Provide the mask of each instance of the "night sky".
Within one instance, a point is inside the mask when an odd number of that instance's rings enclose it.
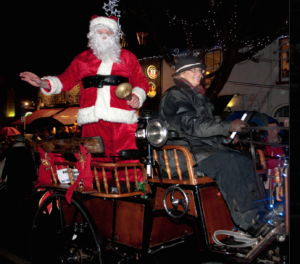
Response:
[[[39,2],[39,5],[28,4],[29,1],[6,1],[5,8],[1,8],[0,15],[0,30],[1,34],[0,49],[0,76],[4,77],[4,87],[7,89],[13,87],[16,92],[16,97],[23,97],[23,100],[36,100],[37,88],[30,86],[19,79],[19,73],[23,71],[30,71],[40,76],[61,74],[67,67],[75,56],[87,49],[87,34],[89,30],[89,19],[95,14],[104,15],[103,7],[103,2],[99,1],[83,1],[79,2],[71,1],[60,1],[61,5],[53,4],[55,1]]]

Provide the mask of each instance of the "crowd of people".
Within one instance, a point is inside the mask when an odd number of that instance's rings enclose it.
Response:
[[[71,127],[65,126],[58,126],[56,130],[56,134],[52,129],[49,133],[49,129],[46,127],[45,126],[42,130],[36,129],[36,130],[31,139],[34,140],[41,140],[56,139],[60,139],[77,138],[81,137],[81,131],[76,128],[69,126]]]

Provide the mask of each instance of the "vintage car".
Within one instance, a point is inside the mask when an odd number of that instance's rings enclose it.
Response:
[[[281,255],[280,247],[288,234],[288,203],[284,198],[288,192],[288,163],[284,158],[275,173],[277,201],[282,201],[285,206],[286,221],[278,226],[264,237],[260,236],[256,238],[239,231],[235,227],[226,204],[215,182],[207,176],[198,177],[194,171],[192,153],[185,147],[170,144],[172,139],[177,137],[176,133],[166,130],[164,122],[147,113],[140,117],[136,134],[137,141],[141,146],[139,150],[124,150],[119,153],[121,158],[139,158],[142,163],[93,163],[85,164],[88,153],[97,156],[104,148],[100,137],[75,139],[35,141],[34,146],[36,152],[39,146],[46,153],[75,153],[79,151],[79,145],[84,146],[87,151],[86,155],[79,155],[79,161],[83,169],[89,170],[94,179],[91,188],[85,184],[86,179],[75,180],[73,174],[76,163],[67,161],[50,163],[46,155],[42,161],[42,166],[51,171],[52,183],[40,183],[37,189],[43,195],[32,226],[31,249],[32,264],[49,263],[105,263],[105,253],[109,250],[115,252],[119,257],[119,263],[135,260],[145,255],[152,255],[161,250],[174,246],[180,247],[187,239],[192,238],[198,244],[197,263],[201,263],[201,255],[210,252],[222,256],[222,263],[287,263],[286,256]],[[157,155],[158,151],[162,151],[167,173],[167,178],[161,176]],[[188,172],[188,179],[183,179],[181,165],[177,155],[180,151],[184,155]],[[169,165],[167,151],[173,153],[176,164],[176,178]],[[65,170],[71,183],[61,183],[57,177],[58,170]],[[74,192],[68,203],[67,192],[74,185]],[[119,170],[125,170],[125,180],[119,180]],[[142,171],[143,181],[138,183],[137,170]],[[113,177],[108,179],[107,171],[113,171]],[[134,181],[130,181],[129,171],[133,174]],[[168,145],[164,144],[168,140]]]

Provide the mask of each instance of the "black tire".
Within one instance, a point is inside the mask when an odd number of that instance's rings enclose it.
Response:
[[[100,246],[102,247],[96,226],[92,218],[86,208],[78,200],[73,198],[70,205],[66,202],[65,194],[53,194],[44,201],[36,212],[32,226],[31,241],[31,263],[36,264],[77,263],[82,262],[80,263],[102,264]],[[52,212],[49,214],[46,207],[52,205]]]

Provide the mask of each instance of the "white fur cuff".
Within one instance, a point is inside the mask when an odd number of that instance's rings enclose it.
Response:
[[[57,94],[61,93],[63,86],[61,82],[58,77],[52,76],[47,76],[42,79],[45,79],[49,80],[49,81],[51,85],[51,90],[48,92],[45,91],[44,88],[41,87],[41,92],[46,95]]]
[[[137,96],[139,97],[139,103],[140,101],[138,108],[140,108],[143,104],[146,99],[146,95],[145,90],[139,87],[134,87],[132,91],[132,93],[133,93]]]

